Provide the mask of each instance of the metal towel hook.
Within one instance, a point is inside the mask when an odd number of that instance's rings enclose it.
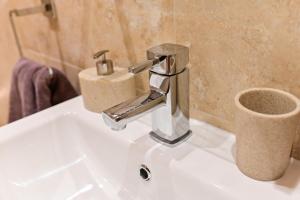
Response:
[[[13,32],[16,43],[20,57],[22,58],[23,57],[23,53],[19,38],[17,33],[13,15],[14,16],[19,17],[33,14],[42,13],[47,17],[50,19],[52,19],[56,18],[56,11],[55,7],[54,0],[41,0],[41,4],[42,5],[33,7],[21,9],[14,9],[9,11],[9,16],[10,22]]]

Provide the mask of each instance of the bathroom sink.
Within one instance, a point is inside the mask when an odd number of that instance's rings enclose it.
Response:
[[[121,131],[115,132],[106,127],[99,114],[89,112],[82,107],[82,97],[77,97],[64,103],[8,125],[0,129],[0,199],[11,200],[140,200],[196,200],[203,199],[207,200],[270,199],[300,199],[300,165],[299,161],[293,161],[285,175],[279,180],[272,182],[261,182],[253,180],[243,175],[234,164],[234,136],[227,132],[200,121],[192,120],[191,124],[193,135],[185,142],[173,148],[161,145],[150,138],[148,133],[151,129],[149,115],[129,124],[127,128]],[[147,181],[139,175],[142,163],[151,171],[151,178]]]

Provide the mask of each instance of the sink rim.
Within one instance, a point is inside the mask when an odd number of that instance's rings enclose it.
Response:
[[[182,159],[172,161],[173,169],[179,172],[183,172],[188,176],[194,176],[195,180],[209,185],[227,193],[238,199],[271,198],[275,200],[284,198],[295,199],[300,198],[300,179],[295,187],[289,188],[283,184],[288,181],[286,177],[292,177],[294,172],[290,171],[278,181],[262,182],[253,180],[243,175],[236,167],[231,153],[232,147],[235,141],[234,136],[228,132],[217,128],[204,122],[195,120],[191,120],[191,126],[194,133],[191,140],[188,140],[185,144],[173,148],[176,149],[184,148],[186,146],[195,149],[193,153],[188,155]],[[101,118],[100,114],[96,114],[85,110],[82,104],[82,97],[77,97],[64,103],[58,105],[51,108],[4,126],[0,128],[0,144],[13,139],[21,134],[26,130],[36,127],[37,123],[30,123],[38,120],[40,125],[44,124],[61,116],[75,116],[94,126],[99,124],[100,128],[108,133],[113,133],[109,136],[117,140],[121,140],[130,144],[134,144],[137,139],[146,136],[150,130],[149,115],[128,125],[128,128],[120,132],[113,132],[105,125]],[[144,124],[145,130],[131,134],[129,130],[133,130],[139,124]],[[300,168],[300,161],[293,161],[293,167]],[[158,144],[158,148],[165,150],[168,148]],[[210,164],[202,160],[210,160]],[[211,133],[210,138],[206,133]],[[192,174],[189,172],[198,172]],[[222,165],[222,170],[219,169]]]

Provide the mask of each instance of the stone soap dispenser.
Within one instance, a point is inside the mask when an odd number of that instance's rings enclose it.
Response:
[[[85,108],[93,112],[99,113],[106,109],[125,101],[136,96],[135,82],[135,78],[132,74],[128,73],[127,69],[120,68],[118,67],[114,67],[112,60],[106,58],[105,54],[110,51],[106,50],[103,50],[98,52],[93,56],[96,61],[96,67],[90,68],[84,70],[79,73],[79,78],[81,91]]]

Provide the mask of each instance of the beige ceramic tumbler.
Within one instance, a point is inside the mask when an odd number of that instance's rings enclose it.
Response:
[[[235,122],[236,142],[236,162],[238,167],[245,175],[258,180],[273,180],[282,176],[289,165],[293,142],[295,138],[300,118],[300,104],[298,98],[286,92],[280,90],[268,88],[253,88],[241,92],[235,97],[236,111]]]

